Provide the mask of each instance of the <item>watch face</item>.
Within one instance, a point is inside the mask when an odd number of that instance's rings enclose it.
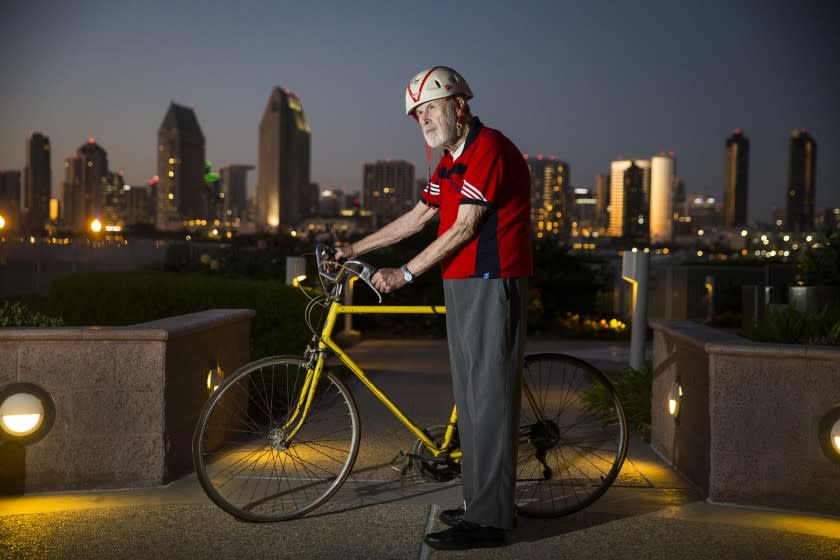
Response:
[[[403,271],[404,280],[407,282],[412,282],[414,277],[413,276],[406,267],[403,267],[402,271]]]

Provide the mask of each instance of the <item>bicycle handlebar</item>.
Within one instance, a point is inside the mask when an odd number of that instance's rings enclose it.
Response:
[[[342,263],[336,262],[335,257],[336,251],[332,248],[322,244],[317,244],[315,252],[318,271],[320,276],[328,281],[339,285],[347,274],[360,278],[377,296],[380,304],[382,301],[382,295],[372,284],[371,279],[377,270],[366,262],[356,259],[350,259]]]

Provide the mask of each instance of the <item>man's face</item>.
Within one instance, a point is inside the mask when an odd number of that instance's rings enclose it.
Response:
[[[436,148],[446,145],[451,145],[457,140],[456,127],[456,103],[451,97],[429,101],[417,107],[415,111],[418,121],[427,144],[432,148]]]

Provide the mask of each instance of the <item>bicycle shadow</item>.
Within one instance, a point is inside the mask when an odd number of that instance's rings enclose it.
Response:
[[[664,509],[682,505],[704,499],[695,489],[682,488],[676,489],[657,489],[617,488],[613,487],[595,504],[586,509],[563,517],[543,519],[518,516],[516,529],[510,534],[509,540],[511,544],[519,542],[532,542],[588,529],[623,519],[652,514]]]

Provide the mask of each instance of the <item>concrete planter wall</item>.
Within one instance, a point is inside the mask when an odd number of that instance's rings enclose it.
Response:
[[[735,335],[690,322],[663,322],[654,324],[652,408],[652,445],[656,451],[703,490],[711,501],[796,509],[840,515],[840,465],[826,457],[818,437],[820,421],[825,414],[840,402],[840,350],[824,347],[754,343]],[[667,411],[668,394],[676,380],[684,388],[676,421]]]
[[[166,483],[192,470],[191,437],[201,408],[209,395],[206,383],[208,371],[218,365],[227,375],[248,361],[251,311],[216,309],[125,327],[44,328],[40,329],[0,329],[0,387],[13,382],[35,383],[51,394],[56,406],[56,420],[50,432],[41,440],[25,447],[24,459],[25,491],[153,486]]]

